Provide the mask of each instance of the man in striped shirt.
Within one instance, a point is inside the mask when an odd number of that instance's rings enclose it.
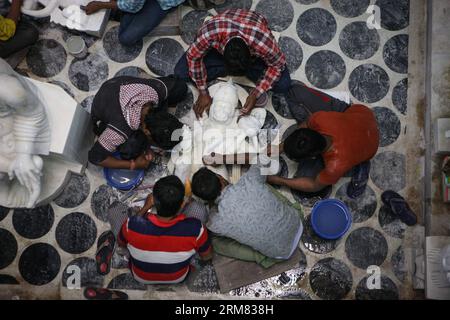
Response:
[[[180,179],[175,176],[168,176],[158,180],[153,189],[153,195],[149,196],[139,215],[128,218],[123,225],[118,237],[119,245],[127,247],[130,253],[130,267],[135,280],[145,284],[165,284],[182,282],[188,274],[190,269],[190,260],[197,252],[203,260],[208,260],[212,258],[212,249],[206,228],[202,224],[198,219],[188,218],[180,212],[185,194],[185,188]],[[156,214],[146,214],[151,207],[156,207]]]
[[[234,76],[245,76],[256,83],[256,87],[249,96],[242,110],[243,115],[249,114],[254,107],[263,107],[267,102],[267,91],[271,89],[275,92],[286,93],[289,89],[291,80],[289,72],[286,66],[286,59],[270,30],[267,20],[261,15],[255,12],[241,9],[232,9],[215,16],[205,22],[198,32],[197,37],[176,65],[174,74],[187,81],[190,77],[200,91],[199,96],[193,108],[197,117],[201,117],[204,111],[208,110],[211,105],[212,101],[207,88],[207,83],[217,78],[229,75]]]

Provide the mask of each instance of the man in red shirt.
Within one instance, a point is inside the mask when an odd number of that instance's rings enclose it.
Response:
[[[379,133],[376,119],[372,111],[366,106],[355,104],[348,106],[337,100],[325,94],[300,84],[296,84],[291,87],[288,95],[289,105],[293,113],[299,114],[297,108],[303,108],[302,114],[307,115],[305,121],[299,124],[299,128],[286,139],[283,144],[283,150],[290,159],[295,161],[305,158],[322,156],[326,167],[314,178],[302,177],[288,179],[276,176],[270,176],[267,182],[278,185],[284,185],[290,188],[306,192],[317,192],[329,185],[335,184],[343,176],[353,168],[352,179],[347,190],[348,197],[355,198],[363,194],[369,176],[370,166],[369,160],[376,154],[379,144]]]
[[[255,106],[264,106],[268,98],[266,92],[271,89],[275,92],[284,93],[288,91],[291,80],[286,64],[286,59],[270,30],[266,19],[256,12],[240,9],[232,9],[215,16],[203,24],[199,31],[196,39],[176,65],[174,74],[184,80],[191,78],[200,92],[194,108],[197,117],[201,116],[203,112],[209,110],[212,101],[207,88],[207,81],[211,81],[217,78],[229,75],[236,76],[245,76],[256,83],[256,87],[249,96],[242,110],[243,115],[249,114]]]

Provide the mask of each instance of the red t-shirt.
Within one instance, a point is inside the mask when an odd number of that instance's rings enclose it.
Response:
[[[334,184],[351,169],[355,166],[370,159],[376,154],[379,144],[379,133],[376,119],[374,114],[368,107],[361,105],[352,105],[344,112],[325,112],[323,111],[315,113],[311,116],[308,123],[308,127],[322,134],[332,138],[332,147],[322,155],[326,166],[319,174],[318,179],[321,184],[328,185]]]

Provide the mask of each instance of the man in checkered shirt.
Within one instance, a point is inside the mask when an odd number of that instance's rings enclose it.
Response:
[[[212,99],[208,93],[207,82],[229,75],[236,76],[245,76],[256,83],[256,87],[249,96],[242,110],[242,115],[248,115],[254,107],[264,106],[267,102],[267,91],[271,89],[275,92],[284,93],[288,91],[291,80],[286,64],[286,59],[269,28],[267,20],[256,12],[240,9],[232,9],[215,16],[205,22],[198,32],[197,37],[175,67],[175,75],[187,80],[191,78],[198,88],[200,93],[194,107],[195,114],[199,117],[211,107]]]

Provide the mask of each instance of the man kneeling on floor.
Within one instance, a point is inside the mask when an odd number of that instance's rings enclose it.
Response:
[[[183,282],[190,270],[190,260],[197,252],[202,260],[210,260],[212,256],[212,249],[206,228],[202,224],[199,220],[192,218],[187,218],[184,214],[180,213],[185,195],[185,188],[182,182],[175,176],[167,176],[157,181],[153,189],[153,194],[149,195],[144,206],[137,215],[127,218],[122,227],[118,227],[123,221],[123,215],[109,215],[112,231],[106,232],[99,238],[97,255],[96,257],[99,273],[104,274],[109,273],[109,265],[115,242],[116,236],[119,245],[127,248],[130,254],[130,267],[135,280],[145,284],[169,284]],[[155,214],[148,212],[153,207],[157,208]]]
[[[267,177],[261,173],[261,167],[254,165],[233,185],[229,184],[225,179],[205,167],[196,172],[192,179],[192,191],[194,195],[208,202],[212,208],[207,225],[208,229],[219,237],[213,237],[213,246],[215,251],[220,254],[241,260],[256,262],[266,268],[281,260],[286,260],[290,258],[297,248],[303,229],[300,217],[301,209],[293,205],[277,191],[265,183]]]

